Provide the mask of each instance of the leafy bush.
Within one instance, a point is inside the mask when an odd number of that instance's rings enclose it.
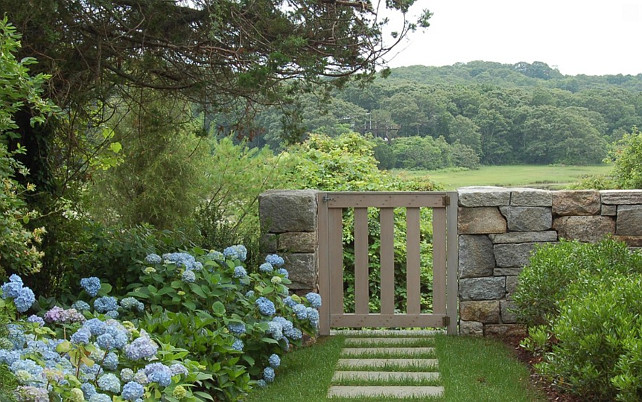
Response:
[[[630,134],[625,134],[622,139],[615,144],[615,150],[611,152],[609,156],[614,160],[613,177],[619,188],[628,189],[637,189],[642,188],[642,134],[635,126]]]
[[[574,296],[560,303],[562,313],[552,323],[551,329],[556,341],[549,353],[545,354],[545,361],[538,366],[538,370],[547,375],[552,376],[558,385],[584,397],[599,400],[639,401],[642,397],[642,317],[639,313],[642,309],[642,297],[639,292],[642,287],[642,274],[625,275],[614,273],[612,278],[588,291],[580,284]]]
[[[528,264],[520,273],[518,286],[513,296],[516,306],[517,318],[530,326],[545,324],[560,314],[560,304],[567,300],[569,286],[578,282],[586,283],[619,273],[624,274],[635,272],[642,272],[642,255],[629,253],[625,243],[608,238],[596,244],[584,243],[563,240],[555,244],[548,244],[537,247]]]

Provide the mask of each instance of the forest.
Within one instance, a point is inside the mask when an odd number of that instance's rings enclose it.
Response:
[[[412,66],[392,69],[387,79],[379,77],[369,85],[350,84],[332,93],[332,102],[326,106],[318,95],[306,94],[299,98],[301,133],[319,133],[333,136],[350,131],[372,135],[378,144],[374,152],[382,168],[431,169],[453,166],[472,168],[480,165],[533,164],[600,164],[607,156],[609,145],[621,139],[623,134],[642,124],[642,75],[586,76],[565,76],[543,62],[508,64],[477,61],[441,67]],[[282,149],[281,138],[288,138],[281,126],[282,116],[277,108],[269,108],[257,114],[255,124],[264,131],[253,141],[257,146],[268,145],[273,149]],[[226,118],[220,116],[214,120],[221,127],[227,126]]]

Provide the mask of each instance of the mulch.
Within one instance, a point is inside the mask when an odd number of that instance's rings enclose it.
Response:
[[[514,336],[506,336],[504,337],[498,338],[508,346],[513,352],[517,359],[528,366],[530,370],[530,381],[533,386],[543,392],[547,397],[549,401],[562,402],[580,402],[584,401],[582,398],[565,392],[556,387],[545,378],[536,373],[534,369],[534,365],[542,360],[525,349],[519,346],[520,342],[524,339],[522,337]]]

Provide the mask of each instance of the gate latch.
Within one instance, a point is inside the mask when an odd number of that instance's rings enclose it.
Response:
[[[335,198],[330,197],[326,194],[324,194],[322,200],[324,202],[328,202],[335,199]]]
[[[449,316],[446,316],[442,317],[442,326],[444,326],[446,327],[450,325],[450,318]]]

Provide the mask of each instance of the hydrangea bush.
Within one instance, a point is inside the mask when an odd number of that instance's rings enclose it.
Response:
[[[18,316],[30,308],[36,299],[30,289],[25,287],[20,277],[14,275],[1,289],[0,315],[10,317],[12,322],[6,326],[5,336],[0,339],[0,364],[6,365],[19,384],[15,391],[15,397],[22,401],[91,401],[190,400],[212,399],[209,395],[191,391],[203,381],[211,379],[210,375],[201,372],[199,362],[183,358],[187,351],[154,341],[144,329],[137,328],[131,321],[120,321],[115,318],[120,310],[125,314],[141,313],[143,304],[131,298],[122,299],[120,305],[115,298],[104,295],[95,298],[93,312],[88,302],[74,303],[82,309],[55,306],[44,313],[43,317],[31,315],[26,318]],[[81,285],[89,295],[98,296],[103,288],[97,278],[83,278]]]
[[[139,324],[162,342],[186,349],[195,354],[205,366],[204,372],[212,375],[214,381],[204,384],[205,391],[225,400],[235,400],[256,386],[263,386],[273,381],[280,363],[280,356],[293,345],[301,345],[304,335],[315,336],[318,326],[321,297],[315,293],[310,293],[305,297],[290,295],[288,273],[282,257],[272,254],[255,271],[242,265],[247,257],[247,250],[241,244],[226,248],[221,252],[196,249],[190,253],[152,254],[147,256],[141,269],[140,282],[131,285],[129,296],[142,300],[152,308]]]

